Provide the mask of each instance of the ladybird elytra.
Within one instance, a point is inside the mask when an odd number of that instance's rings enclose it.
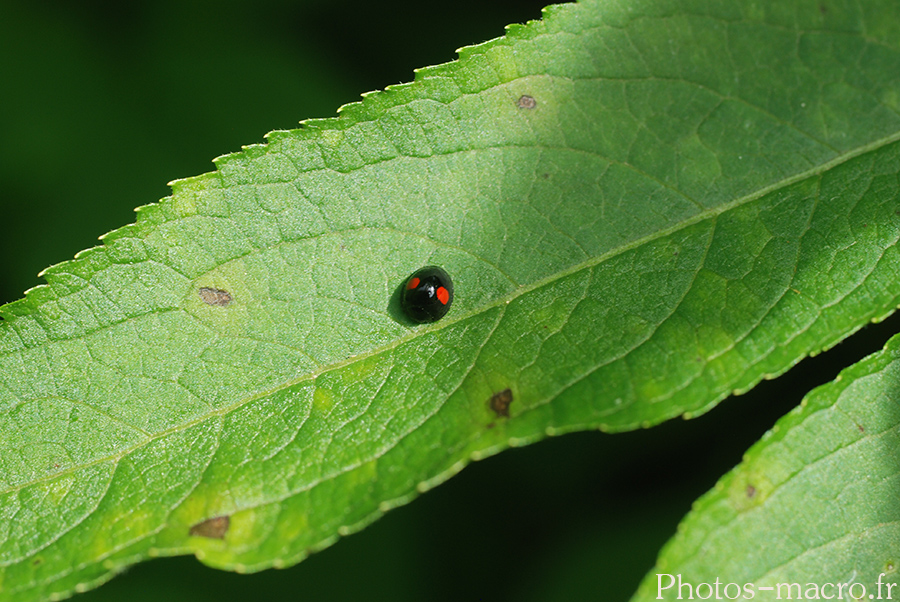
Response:
[[[453,285],[450,277],[445,270],[436,266],[426,266],[416,271],[407,278],[401,298],[401,306],[405,314],[413,321],[419,323],[434,322],[443,317],[449,310],[453,297]]]

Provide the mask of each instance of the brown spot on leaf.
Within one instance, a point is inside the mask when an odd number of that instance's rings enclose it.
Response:
[[[534,109],[537,104],[536,100],[532,96],[526,95],[522,95],[517,101],[517,107],[521,109]]]
[[[233,299],[232,295],[226,291],[219,289],[203,287],[199,289],[199,295],[202,301],[207,304],[213,306],[224,307],[230,304]]]
[[[224,539],[230,525],[230,516],[220,516],[205,520],[192,526],[190,530],[190,535],[215,539]]]
[[[498,416],[509,417],[509,407],[513,400],[512,390],[508,388],[492,395],[489,401],[489,406]]]
[[[37,566],[41,564],[42,564],[43,560],[42,558],[35,558],[32,563],[33,566]]]
[[[756,494],[756,488],[752,485],[748,484],[746,490],[746,494],[748,498],[753,498]]]

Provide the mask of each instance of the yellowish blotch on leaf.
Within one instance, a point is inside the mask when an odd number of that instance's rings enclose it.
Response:
[[[247,269],[242,259],[238,259],[226,263],[213,270],[202,275],[195,280],[184,302],[185,309],[207,324],[234,336],[242,336],[248,315],[248,311],[264,291],[255,291],[247,276]]]
[[[329,389],[321,387],[317,387],[313,394],[313,403],[315,411],[320,412],[326,412],[331,409],[334,403],[334,393]]]
[[[767,498],[773,490],[773,486],[770,480],[761,472],[754,470],[740,470],[734,477],[728,485],[728,498],[732,507],[739,513],[761,505]]]

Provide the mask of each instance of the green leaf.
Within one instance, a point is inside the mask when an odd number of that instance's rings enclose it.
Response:
[[[680,583],[684,599],[699,586],[704,596],[709,585],[719,579],[719,595],[734,598],[735,592],[788,599],[788,591],[798,600],[798,585],[806,600],[842,596],[846,599],[896,599],[900,592],[897,567],[900,562],[900,508],[896,502],[900,497],[900,407],[897,402],[900,391],[900,336],[895,336],[884,349],[846,370],[833,382],[815,390],[748,451],[744,461],[697,502],[663,551],[656,567],[648,574],[633,600],[675,599]]]
[[[415,82],[368,95],[335,119],[308,121],[300,130],[272,132],[268,142],[216,160],[217,172],[174,183],[172,197],[139,209],[136,223],[104,236],[104,245],[44,271],[48,284],[0,310],[0,593],[4,601],[54,597],[81,591],[145,557],[193,553],[212,566],[248,571],[294,563],[461,470],[467,462],[556,433],[587,428],[625,430],[707,410],[732,391],[743,391],[890,312],[898,305],[900,126],[900,9],[895,3],[647,2],[589,2],[548,8],[543,21],[510,28],[506,37],[460,51],[460,61],[418,71]],[[453,277],[457,296],[447,318],[427,327],[410,324],[397,305],[397,288],[408,274],[425,264],[442,265]]]

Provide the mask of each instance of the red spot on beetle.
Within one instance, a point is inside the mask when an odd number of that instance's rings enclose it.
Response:
[[[408,283],[407,288],[407,289],[412,290],[419,286],[421,280],[417,277],[413,277],[413,279],[412,277]]]
[[[449,301],[449,294],[448,290],[444,287],[439,287],[436,292],[436,295],[438,299],[443,305],[447,305]]]

